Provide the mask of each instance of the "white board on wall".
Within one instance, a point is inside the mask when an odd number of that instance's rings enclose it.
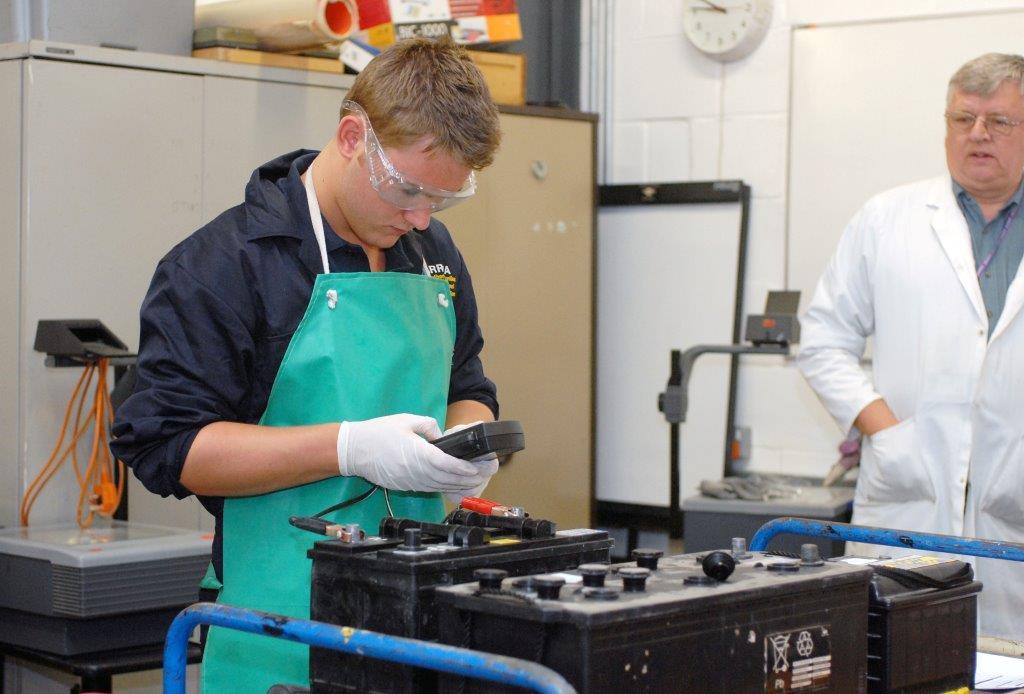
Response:
[[[962,63],[986,52],[1024,53],[1024,11],[1008,11],[988,14],[800,28],[793,31],[789,189],[789,231],[787,287],[801,291],[805,308],[848,220],[872,195],[895,186],[946,173],[943,143],[945,128],[943,116],[948,80]]]
[[[669,449],[669,425],[657,408],[657,395],[665,390],[670,368],[670,351],[700,344],[731,344],[739,247],[740,203],[600,207],[598,229],[596,498],[601,501],[668,507],[670,494]],[[699,358],[690,381],[687,420],[681,427],[681,499],[694,494],[701,480],[722,477],[728,400],[729,357],[708,354]]]

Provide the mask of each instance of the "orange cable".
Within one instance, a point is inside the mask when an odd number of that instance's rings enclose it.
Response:
[[[92,365],[86,384],[78,403],[74,431],[78,431],[83,407],[85,403],[87,392],[92,381],[92,377],[96,372],[95,364]],[[83,476],[78,463],[77,444],[71,451],[71,455],[72,465],[79,485],[83,484]],[[90,421],[92,414],[91,412],[86,421]]]
[[[60,450],[66,434],[72,408],[81,387],[86,378],[87,374],[91,373],[91,365],[86,367],[76,384],[66,409],[58,440],[47,462],[26,489],[23,496],[22,507],[20,511],[20,521],[23,526],[27,526],[31,502],[26,509],[25,502],[32,495],[33,501],[38,492],[33,492],[38,483],[40,491],[45,482],[39,483],[44,471],[50,467]],[[51,471],[47,477],[47,481],[53,473]]]
[[[31,509],[42,490],[52,477],[60,468],[69,455],[77,446],[79,441],[87,430],[92,420],[92,414],[90,414],[68,444],[63,453],[53,466],[50,467],[40,481],[39,485],[33,490],[30,496],[26,494],[27,502],[25,512],[25,516],[26,522]]]
[[[82,511],[87,498],[91,501],[89,494],[93,486],[92,481],[97,472],[96,468],[103,411],[103,404],[102,391],[105,386],[105,370],[106,360],[100,359],[96,389],[93,400],[94,404],[94,435],[88,464],[85,474],[85,483],[81,485],[76,514],[76,519],[80,527],[84,529],[90,527],[93,521],[94,511],[93,504],[90,503],[88,513],[83,520]]]
[[[112,475],[116,467],[116,474],[117,480],[115,501],[113,505],[113,511],[120,507],[124,492],[127,471],[126,466],[122,461],[111,456],[116,465],[112,465]],[[113,430],[113,408],[109,390],[104,390],[104,394],[107,407],[107,412],[108,432]],[[110,453],[108,444],[107,452]]]
[[[58,440],[48,460],[25,491],[20,511],[21,525],[27,525],[32,507],[46,485],[70,456],[79,486],[76,520],[82,529],[90,526],[96,514],[111,518],[123,498],[126,481],[126,465],[114,458],[106,444],[109,432],[113,425],[113,406],[106,387],[109,362],[106,358],[86,365],[67,404]],[[77,448],[82,437],[92,425],[93,429],[92,445],[84,470],[79,465]],[[75,414],[71,440],[64,446],[73,409]],[[92,407],[86,410],[85,403],[96,374],[95,390],[91,394]],[[88,512],[84,513],[87,502]]]

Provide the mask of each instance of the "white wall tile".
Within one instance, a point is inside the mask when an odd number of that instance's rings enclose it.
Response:
[[[745,357],[740,367],[736,423],[751,428],[754,445],[780,450],[816,451],[831,454],[842,438],[841,432],[826,412],[791,360],[787,360],[784,366],[768,366],[751,364]]]
[[[681,41],[685,40],[682,31],[685,11],[683,2],[675,0],[645,0],[641,3],[634,1],[629,4],[636,5],[642,4],[643,10],[640,22],[640,36],[644,38],[667,36],[675,36]]]
[[[783,453],[780,449],[757,445],[755,438],[752,447],[750,459],[741,467],[736,467],[736,472],[753,472],[765,474],[780,474],[784,473],[783,464]]]
[[[1020,9],[1020,0],[901,0],[897,3],[890,0],[862,0],[858,3],[847,0],[789,0],[788,21],[794,24],[829,24],[876,21],[920,17],[930,17],[981,13],[1002,10]]]
[[[625,43],[642,38],[641,31],[643,16],[643,5],[635,0],[612,0],[613,13],[608,20],[614,22],[614,39],[616,43]],[[610,0],[601,0],[605,3]]]
[[[720,118],[695,118],[690,120],[690,132],[691,180],[700,181],[713,180],[721,178],[719,170],[719,160],[722,130]]]
[[[615,46],[613,75],[615,94],[615,120],[627,120],[677,118],[718,115],[720,111],[720,99],[722,66],[694,49],[679,36],[640,41],[634,41]]]
[[[647,169],[646,156],[648,149],[647,131],[648,127],[646,123],[621,123],[613,126],[611,164],[610,170],[612,179],[608,182],[613,184],[647,182],[646,173]]]
[[[730,115],[752,113],[782,113],[787,112],[789,97],[790,31],[787,26],[769,31],[762,44],[750,55],[745,58],[725,65],[723,84],[723,111]]]
[[[787,137],[787,120],[784,114],[759,116],[726,116],[723,121],[722,178],[741,178],[752,186],[752,195],[758,197],[778,197],[785,193],[785,172]]]
[[[653,182],[674,182],[691,180],[690,127],[689,122],[681,120],[679,121],[657,121],[649,123],[647,144],[648,150],[647,180]]]
[[[789,0],[775,0],[773,9],[773,13],[770,28],[783,27],[789,27],[791,23],[790,19],[791,13]]]

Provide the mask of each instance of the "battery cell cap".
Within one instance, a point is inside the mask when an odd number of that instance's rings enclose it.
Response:
[[[735,569],[736,561],[730,553],[721,550],[708,553],[702,561],[702,568],[706,576],[721,582],[729,578]]]
[[[549,575],[534,576],[533,583],[538,595],[538,598],[546,600],[555,600],[559,599],[560,591],[561,587],[565,584],[565,580],[559,576]]]
[[[653,571],[657,569],[659,558],[663,556],[663,551],[652,549],[639,548],[632,551],[632,558],[635,560],[638,567],[646,568]]]
[[[502,585],[502,581],[508,576],[508,571],[500,569],[488,568],[482,568],[474,570],[473,577],[478,582],[481,589],[500,590]]]
[[[650,574],[650,570],[642,567],[623,567],[618,570],[619,576],[623,579],[623,592],[641,592],[645,590],[646,581]]]
[[[584,587],[600,587],[604,586],[606,576],[609,569],[608,565],[593,563],[580,565],[577,570],[582,577]]]

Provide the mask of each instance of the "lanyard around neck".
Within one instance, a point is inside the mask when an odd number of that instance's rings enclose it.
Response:
[[[977,277],[980,279],[993,260],[1008,233],[1010,226],[1015,218],[1020,208],[1020,203],[1016,203],[1011,213],[1007,215],[993,249],[983,261],[978,265],[977,272]]]
[[[324,226],[313,182],[313,167],[312,162],[306,171],[304,184],[309,212],[311,221],[318,246],[324,270],[324,274],[330,274],[328,257],[326,248]]]
[[[324,225],[313,182],[313,164],[311,163],[305,174],[304,186],[306,195],[310,218],[318,246],[325,274],[330,274],[329,262],[326,247]],[[417,239],[416,247],[420,251],[422,267],[421,271],[423,275],[430,276],[427,264]]]

